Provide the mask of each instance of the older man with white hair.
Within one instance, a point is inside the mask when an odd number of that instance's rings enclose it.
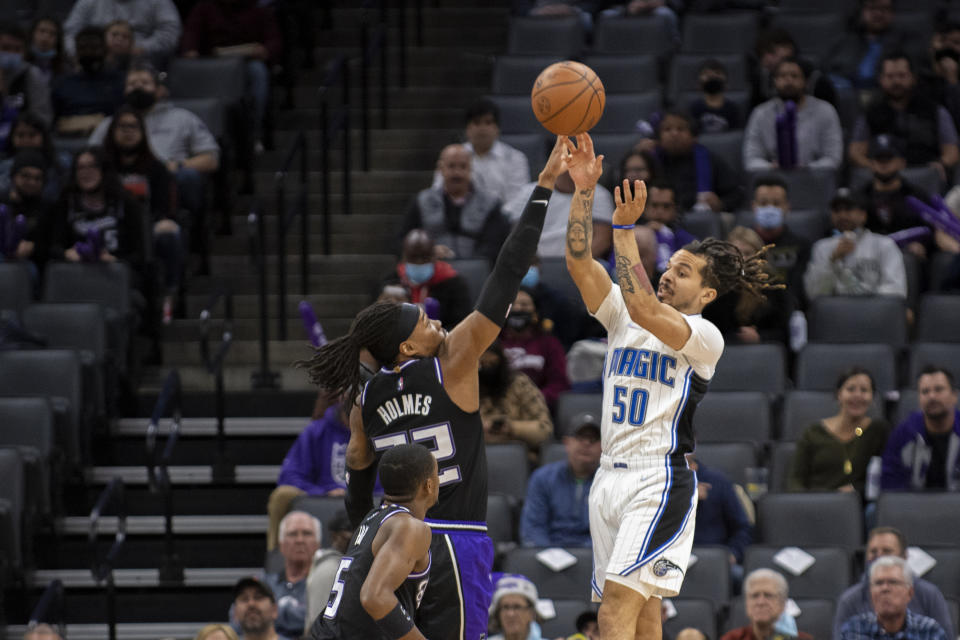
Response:
[[[890,638],[901,640],[947,640],[946,633],[934,619],[914,613],[908,609],[908,604],[913,596],[914,577],[904,558],[896,556],[883,556],[872,562],[869,572],[870,593],[873,611],[852,617],[843,624],[840,631],[840,640],[884,640]]]
[[[771,569],[761,568],[751,572],[746,576],[743,589],[747,616],[751,624],[730,631],[722,636],[720,640],[770,640],[774,638],[781,639],[813,640],[809,634],[797,631],[795,622],[791,616],[784,614],[788,597],[788,584],[783,575]]]

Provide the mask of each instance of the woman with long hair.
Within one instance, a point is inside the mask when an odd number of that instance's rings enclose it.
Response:
[[[47,169],[43,197],[49,203],[57,200],[70,168],[72,160],[68,154],[57,152],[53,144],[52,137],[46,123],[31,111],[21,111],[12,123],[4,154],[5,158],[0,161],[0,191],[7,191],[10,186],[10,170],[13,164],[13,158],[19,152],[26,149],[35,149],[42,153]]]
[[[64,45],[63,30],[60,22],[51,16],[41,16],[36,18],[31,26],[29,48],[26,54],[25,59],[39,69],[46,77],[49,85],[67,70],[67,59],[64,52]]]

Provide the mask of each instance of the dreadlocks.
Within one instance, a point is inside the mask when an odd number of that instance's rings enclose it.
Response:
[[[707,264],[702,273],[704,284],[717,290],[718,296],[734,290],[741,290],[758,297],[764,297],[763,290],[770,289],[783,289],[786,285],[770,283],[770,275],[766,269],[767,262],[765,258],[766,253],[773,245],[764,246],[750,257],[744,258],[737,247],[732,243],[712,238],[690,243],[684,249],[705,259]]]
[[[397,358],[397,352],[391,338],[395,327],[400,320],[402,305],[394,302],[378,302],[364,309],[356,316],[347,334],[315,349],[311,359],[297,362],[296,366],[306,368],[310,381],[335,396],[347,392],[349,398],[354,398],[359,391],[363,380],[359,361],[361,349],[367,348],[381,365],[392,366]]]

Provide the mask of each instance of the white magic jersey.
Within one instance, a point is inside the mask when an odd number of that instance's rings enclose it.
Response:
[[[674,455],[678,456],[693,450],[694,440],[692,417],[697,404],[704,394],[723,350],[724,342],[720,331],[710,322],[697,315],[683,316],[693,332],[681,350],[674,350],[631,320],[618,285],[614,285],[594,315],[608,332],[608,350],[605,362],[603,386],[602,449],[605,455],[615,460],[629,461]]]

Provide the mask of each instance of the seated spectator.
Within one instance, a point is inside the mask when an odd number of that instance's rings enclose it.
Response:
[[[40,151],[32,149],[26,149],[15,155],[10,172],[11,182],[9,189],[5,191],[0,191],[0,203],[6,206],[7,215],[12,219],[22,215],[25,220],[26,226],[13,254],[0,257],[0,262],[12,259],[29,261],[34,267],[34,275],[39,279],[39,268],[45,263],[47,251],[41,229],[50,224],[50,204],[44,201],[42,197],[45,177],[47,170],[45,161]]]
[[[45,183],[43,197],[47,202],[54,202],[59,198],[61,190],[67,179],[72,161],[70,154],[56,151],[47,124],[40,118],[31,112],[21,112],[12,123],[10,135],[6,148],[9,155],[6,159],[0,161],[0,190],[8,190],[10,185],[10,171],[14,156],[22,150],[33,149],[42,152],[46,168]]]
[[[147,142],[147,132],[143,117],[128,104],[120,108],[114,117],[108,130],[104,148],[108,161],[118,172],[124,188],[149,212],[155,254],[163,265],[163,291],[162,318],[163,324],[171,324],[173,307],[184,269],[185,249],[180,226],[177,222],[178,214],[175,184],[167,169],[153,154]]]
[[[247,92],[252,97],[253,111],[253,136],[257,151],[263,151],[262,135],[270,94],[270,65],[278,62],[282,55],[282,37],[272,10],[261,6],[254,0],[203,0],[194,6],[190,12],[185,25],[181,49],[186,57],[209,56],[243,56],[246,60],[246,74]]]
[[[23,636],[23,640],[63,640],[63,637],[57,629],[48,624],[31,621],[28,625],[27,630]],[[236,640],[235,636],[234,638],[227,640]]]
[[[27,47],[26,34],[14,23],[0,23],[0,147],[4,143],[9,133],[9,129],[4,130],[3,123],[10,123],[21,112],[31,111],[48,125],[52,122],[53,114],[50,98],[50,87],[44,74],[36,67],[26,61]]]
[[[697,142],[695,122],[685,112],[670,110],[665,113],[659,123],[655,153],[662,167],[664,180],[673,185],[680,210],[704,209],[716,212],[736,210],[743,196],[742,186],[732,168],[721,158]]]
[[[106,25],[104,29],[107,53],[104,67],[120,72],[125,76],[133,58],[134,31],[130,23],[125,20],[114,20]]]
[[[652,182],[648,185],[648,193],[644,215],[641,222],[655,232],[657,243],[657,259],[656,270],[661,273],[665,271],[670,258],[673,254],[689,243],[697,240],[694,236],[678,225],[678,217],[677,198],[674,188],[667,182]]]
[[[291,638],[297,638],[304,634],[307,605],[307,579],[315,553],[320,547],[322,532],[322,526],[318,519],[303,511],[290,511],[279,523],[279,549],[284,561],[284,568],[278,573],[265,575],[263,579],[277,597],[277,617],[275,621],[275,627],[278,634]],[[237,610],[237,621],[243,621]]]
[[[635,180],[642,180],[648,184],[652,181],[662,179],[662,169],[657,158],[654,154],[651,149],[634,148],[629,151],[621,158],[615,169],[608,164],[608,159],[604,158],[604,170],[599,182],[607,189],[612,191],[614,187],[622,185],[624,178],[633,184]],[[639,146],[651,146],[643,141]]]
[[[438,245],[439,257],[443,259],[485,257],[493,263],[509,230],[501,214],[499,201],[495,195],[479,188],[472,181],[472,154],[462,145],[454,144],[444,148],[439,157],[438,163],[443,183],[420,191],[409,206],[401,231],[404,235],[413,229],[424,229],[432,236]]]
[[[429,233],[421,229],[413,229],[407,233],[403,241],[401,259],[393,271],[381,280],[381,291],[388,286],[401,286],[408,292],[407,301],[426,306],[429,313],[434,311],[431,305],[426,304],[428,299],[434,299],[438,308],[431,317],[437,317],[445,329],[451,329],[467,316],[472,309],[469,288],[463,277],[447,262],[437,259],[436,247]]]
[[[536,586],[524,576],[508,574],[497,580],[490,609],[490,630],[496,633],[488,637],[488,640],[541,640],[541,632],[538,622],[542,619],[536,609],[538,594]]]
[[[786,579],[778,572],[764,567],[750,572],[744,580],[744,596],[746,612],[750,624],[730,631],[721,636],[720,640],[764,640],[778,638],[783,639],[814,640],[809,634],[798,631],[794,618],[785,612],[788,595],[788,585]]]
[[[872,180],[855,191],[855,198],[862,200],[867,208],[867,226],[871,231],[886,235],[909,228],[930,226],[906,201],[908,195],[928,203],[930,195],[903,177],[902,172],[906,167],[902,141],[892,136],[883,134],[872,138],[869,147],[869,158]],[[947,234],[934,232],[930,239],[908,242],[903,249],[924,260],[935,247],[946,248]]]
[[[954,376],[949,370],[931,365],[923,368],[917,378],[917,392],[920,410],[912,413],[890,435],[883,456],[881,485],[883,490],[945,490],[960,491],[960,411],[957,407],[958,393]]]
[[[788,485],[792,491],[856,491],[863,497],[865,488],[867,469],[872,457],[882,455],[890,430],[890,425],[882,418],[872,418],[869,414],[876,392],[873,378],[869,371],[859,366],[853,366],[838,377],[835,387],[835,396],[840,412],[807,427],[797,443]]]
[[[738,105],[730,101],[725,97],[728,75],[726,67],[718,60],[714,58],[709,58],[700,65],[698,72],[698,80],[701,92],[701,96],[692,102],[689,107],[690,112],[697,124],[700,133],[719,133],[743,128],[743,116]]]
[[[315,620],[323,611],[326,607],[339,570],[340,560],[346,552],[353,533],[346,510],[339,510],[326,525],[331,537],[327,547],[321,547],[315,552],[307,580],[307,612],[305,630],[309,631],[312,627]]]
[[[118,71],[105,68],[106,46],[103,30],[98,27],[86,27],[76,35],[76,48],[79,71],[59,77],[53,87],[52,96],[57,132],[63,135],[80,135],[87,136],[107,117],[112,115],[123,102],[124,88],[124,78]]]
[[[567,171],[557,177],[553,193],[549,201],[544,227],[540,237],[537,254],[542,257],[564,257],[566,248],[566,236],[569,208],[573,198],[574,184]],[[610,191],[598,184],[594,192],[593,215],[593,232],[592,253],[595,258],[602,259],[606,256],[612,245],[612,230],[610,226],[614,207],[613,198]],[[536,184],[535,180],[527,184],[515,192],[503,206],[504,214],[512,224],[518,220]]]
[[[878,65],[884,52],[896,49],[902,49],[910,44],[910,34],[899,28],[894,22],[894,13],[893,0],[861,0],[859,18],[853,33],[844,33],[830,48],[824,59],[826,69],[832,81],[837,88],[874,89],[877,85],[877,73]]]
[[[555,408],[558,396],[571,387],[567,377],[565,352],[559,340],[542,327],[533,291],[525,287],[520,287],[501,334],[500,341],[511,368],[524,373],[530,378],[541,392],[551,410]]]
[[[25,57],[27,61],[41,71],[46,77],[48,86],[52,86],[53,80],[66,72],[67,62],[63,46],[63,34],[60,22],[50,16],[42,16],[34,20],[30,32],[30,47]]]
[[[852,617],[873,612],[869,568],[879,557],[897,557],[905,560],[907,553],[907,540],[900,531],[892,527],[878,527],[870,531],[867,542],[865,557],[867,569],[858,583],[846,589],[838,599],[834,623],[834,638],[840,638],[842,624]],[[921,578],[915,576],[913,595],[908,604],[908,609],[915,614],[933,618],[946,632],[947,638],[955,638],[950,612],[944,597],[936,586]]]
[[[592,610],[588,610],[577,616],[575,623],[575,627],[578,633],[582,635],[587,640],[600,640],[600,636],[597,612]],[[572,640],[572,638],[567,639]]]
[[[240,630],[240,640],[287,640],[286,636],[280,636],[275,626],[278,615],[277,599],[269,585],[263,580],[253,577],[239,579],[234,588],[233,597],[233,604],[234,614]]]
[[[870,595],[873,610],[847,619],[840,628],[839,640],[880,640],[890,638],[899,638],[905,640],[948,640],[944,630],[934,619],[911,612],[907,606],[914,594],[914,576],[904,559],[896,556],[884,556],[871,563],[869,571]]]
[[[573,431],[562,438],[568,459],[544,465],[534,471],[529,480],[520,520],[520,542],[526,546],[591,547],[588,499],[594,476],[599,464],[601,452],[599,420],[591,414],[581,413],[571,420]]]
[[[931,38],[927,57],[919,70],[920,81],[932,94],[938,103],[944,106],[951,115],[955,128],[960,126],[960,22],[936,23],[934,33]]]
[[[788,58],[800,58],[807,80],[805,93],[835,105],[836,95],[832,84],[815,65],[802,58],[792,37],[785,29],[772,28],[760,32],[757,39],[751,69],[751,106],[755,107],[761,103],[777,97],[776,90],[773,79],[774,71],[780,62]]]
[[[236,631],[227,625],[218,623],[206,625],[200,629],[193,640],[239,640]]]
[[[762,342],[777,342],[788,345],[790,317],[796,306],[791,293],[784,288],[772,288],[764,291],[763,298],[753,295],[746,291],[733,291],[722,295],[704,309],[703,316],[714,324],[721,332],[728,343],[755,344]],[[732,229],[726,239],[737,247],[745,259],[763,249],[764,243],[755,230],[739,226]],[[767,265],[767,270],[772,281],[776,280],[776,273]]]
[[[191,229],[201,228],[201,218],[205,209],[205,195],[208,176],[219,168],[219,147],[214,137],[201,119],[188,110],[176,107],[167,101],[159,101],[160,91],[157,70],[145,62],[131,65],[126,77],[125,101],[142,115],[148,132],[147,141],[154,154],[175,177],[179,205],[191,214],[192,220],[180,220],[181,226]],[[89,140],[90,144],[103,144],[112,120],[108,117],[95,129]],[[133,0],[129,4],[138,4],[139,0]]]
[[[524,373],[511,370],[500,342],[496,341],[481,355],[479,373],[479,409],[486,443],[522,442],[528,446],[528,458],[536,460],[539,446],[553,434],[553,425],[547,405],[540,390]]]
[[[894,241],[886,236],[875,234],[865,228],[867,213],[865,205],[851,196],[848,190],[842,189],[831,201],[830,205],[834,234],[828,238],[821,239],[814,243],[804,278],[806,294],[810,300],[820,296],[843,295],[881,295],[905,298],[907,294],[906,274],[902,254]]]
[[[957,130],[948,111],[925,92],[916,90],[916,80],[911,59],[900,50],[884,54],[880,66],[879,83],[881,91],[869,105],[854,127],[848,149],[849,159],[852,164],[869,168],[868,143],[872,137],[883,134],[897,138],[904,146],[905,159],[909,166],[932,166],[938,170],[943,185],[959,158]],[[873,0],[884,2],[892,0]]]
[[[778,63],[773,74],[776,96],[754,108],[747,121],[743,145],[743,164],[748,171],[801,168],[816,169],[837,169],[843,161],[843,134],[837,110],[829,103],[806,93],[807,80],[805,68],[797,58],[786,58]]]
[[[180,16],[172,0],[76,0],[63,25],[66,50],[73,56],[75,49],[74,37],[85,27],[94,26],[103,28],[113,21],[124,20],[133,27],[135,38],[131,54],[135,57],[147,57],[155,64],[163,64],[174,53],[181,34],[181,23]]]
[[[797,301],[803,301],[802,280],[810,255],[810,243],[793,232],[789,227],[789,215],[790,205],[786,181],[776,175],[758,176],[754,183],[754,198],[753,202],[754,222],[753,229],[760,237],[765,244],[775,244],[767,252],[768,263],[773,269],[779,282],[785,283],[788,290]]]
[[[744,508],[744,503],[750,503],[746,493],[738,494],[737,488],[722,472],[706,467],[697,460],[695,454],[687,454],[688,466],[696,472],[698,497],[693,545],[719,545],[728,548],[731,571],[731,579],[736,593],[743,579],[743,561],[746,548],[753,542],[753,527],[750,516]]]

